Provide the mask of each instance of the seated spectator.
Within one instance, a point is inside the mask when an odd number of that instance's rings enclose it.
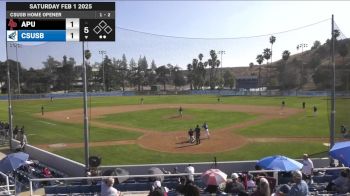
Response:
[[[268,196],[272,195],[270,193],[270,188],[268,180],[265,178],[263,177],[259,179],[259,181],[258,186],[256,191],[251,194],[251,196]]]
[[[342,170],[339,177],[338,177],[332,181],[333,185],[333,190],[339,193],[347,193],[349,189],[349,183],[348,172],[346,170]]]
[[[115,188],[113,186],[114,182],[114,178],[110,177],[102,181],[101,186],[101,196],[121,196],[120,191],[119,191]]]
[[[293,184],[289,193],[288,196],[305,196],[309,195],[308,187],[307,183],[303,180],[302,179],[302,175],[301,171],[294,171],[293,174],[293,182],[294,180],[295,184]]]
[[[166,187],[161,186],[161,182],[158,180],[156,180],[153,184],[150,191],[149,196],[164,196],[165,194],[165,193],[169,192],[169,189]]]
[[[279,186],[275,192],[275,193],[272,194],[272,196],[287,196],[290,190],[290,186],[286,184],[282,184],[284,185]]]
[[[176,191],[181,194],[184,194],[185,192],[186,181],[186,177],[182,176],[179,178],[179,183],[176,187]]]
[[[255,190],[256,188],[256,184],[253,178],[253,175],[252,174],[248,174],[247,177],[247,189],[248,193],[250,190],[251,192]]]
[[[190,180],[188,180],[185,187],[185,191],[184,196],[200,196],[200,190],[195,184],[194,186],[194,182]]]
[[[51,172],[48,167],[44,167],[46,168],[43,168],[42,173],[45,178],[51,178],[52,176]]]
[[[240,194],[245,192],[245,189],[242,183],[240,182],[239,181],[239,177],[237,173],[232,173],[231,177],[231,181],[230,179],[228,180],[227,181],[224,191],[227,193],[235,195]]]

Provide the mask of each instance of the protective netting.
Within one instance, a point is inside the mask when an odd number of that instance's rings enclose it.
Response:
[[[209,53],[213,49],[218,63],[216,67],[246,67],[241,69],[230,70],[236,78],[254,76],[258,78],[259,86],[269,90],[301,91],[316,90],[330,92],[330,54],[331,20],[327,19],[281,32],[274,32],[264,35],[256,35],[243,37],[221,38],[202,38],[180,37],[168,35],[159,35],[122,28],[117,28],[115,43],[99,43],[95,42],[85,43],[85,49],[91,51],[91,59],[87,60],[88,70],[88,92],[94,92],[113,91],[122,89],[139,91],[143,89],[150,90],[152,85],[165,83],[170,90],[175,88],[175,66],[182,70],[192,69],[183,73],[185,83],[180,84],[185,91],[192,87],[200,89],[212,87],[210,77],[215,83],[213,87],[222,86],[226,69],[222,72],[217,69],[211,77],[210,60],[214,59]],[[45,118],[29,123],[32,119],[27,117],[22,108],[25,103],[15,99],[21,95],[26,95],[39,101],[31,107],[31,112],[35,110],[38,116],[44,116],[46,111],[57,110],[60,106],[55,104],[55,100],[51,100],[50,92],[53,97],[65,97],[65,92],[72,92],[77,93],[75,97],[82,97],[82,67],[83,53],[82,42],[78,43],[19,43],[20,45],[8,43],[8,52],[10,61],[11,79],[11,94],[14,99],[13,103],[14,125],[22,126],[28,124],[26,128],[30,134],[36,134],[42,137],[34,137],[38,143],[44,141],[50,143],[50,139],[45,137],[45,130],[55,130],[59,138],[66,131],[75,132],[82,139],[83,117],[72,125],[68,123],[61,127],[56,127],[54,121]],[[337,51],[336,57],[337,81],[337,93],[349,90],[349,73],[344,63],[348,57],[342,58]],[[341,125],[350,126],[348,97],[337,94],[336,110],[336,128]],[[206,77],[195,86],[196,78],[190,75],[199,62],[208,63]],[[346,42],[349,49],[346,37],[338,26],[335,26],[339,33],[337,40],[337,47]],[[260,66],[257,60],[257,55],[263,55],[265,49],[272,50],[272,57],[264,58]],[[169,79],[162,79],[162,69],[155,69],[164,65],[169,71],[165,75]],[[100,106],[100,102],[89,99],[89,107]],[[272,35],[276,38],[273,44],[269,43]],[[74,103],[82,107],[82,99]],[[282,58],[282,54],[288,54],[284,51],[289,51],[288,57]],[[60,117],[69,120],[72,116],[62,116]],[[203,54],[202,60],[199,59],[199,54]],[[95,127],[91,127],[91,132],[94,132]],[[225,84],[225,89],[231,86]],[[151,61],[155,62],[153,68]],[[125,53],[125,59],[121,58]],[[64,101],[59,103],[65,105]]]

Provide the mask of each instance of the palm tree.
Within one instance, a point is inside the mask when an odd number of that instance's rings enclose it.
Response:
[[[272,62],[272,52],[273,50],[272,49],[274,42],[275,44],[276,38],[275,36],[271,36],[269,40],[271,44],[271,64]]]
[[[260,93],[261,82],[261,77],[260,79],[261,74],[260,76],[261,72],[261,64],[263,63],[264,59],[263,55],[259,54],[258,56],[257,54],[256,60],[259,65],[258,80],[259,91]]]
[[[284,87],[282,87],[284,90],[285,86],[285,82],[283,82],[285,78],[285,71],[287,62],[290,56],[290,52],[288,50],[284,50],[286,51],[283,51],[282,56],[282,58],[284,62],[280,75],[280,83],[284,84],[282,86]]]
[[[286,62],[289,58],[290,56],[290,52],[288,50],[284,50],[286,51],[283,51],[282,56],[283,61],[285,61],[285,64]]]
[[[271,49],[267,48],[265,48],[263,52],[263,56],[265,60],[266,58],[266,68],[268,69],[266,73],[267,74],[266,77],[267,80],[266,81],[269,83],[271,83],[267,81],[271,81],[270,80],[269,74],[270,72],[268,64],[268,60],[271,58],[272,54]]]
[[[254,63],[252,62],[249,63],[249,68],[251,72],[251,76],[252,74],[252,70],[254,66]]]

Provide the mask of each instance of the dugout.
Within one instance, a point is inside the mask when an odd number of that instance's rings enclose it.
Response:
[[[236,89],[254,89],[258,88],[258,77],[256,76],[239,76],[237,77],[236,78]]]

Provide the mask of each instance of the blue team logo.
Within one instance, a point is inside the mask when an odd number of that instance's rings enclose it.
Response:
[[[17,42],[18,40],[18,31],[12,30],[8,30],[7,33],[7,41],[10,42]]]

